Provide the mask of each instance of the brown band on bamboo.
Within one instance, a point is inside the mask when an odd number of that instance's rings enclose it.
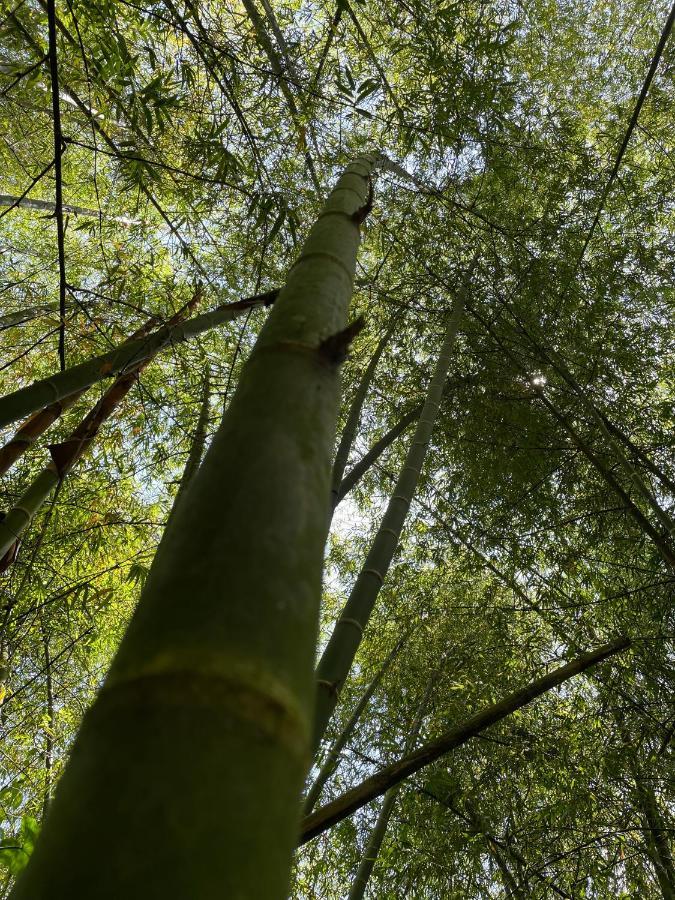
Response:
[[[323,686],[332,694],[339,697],[340,689],[336,682],[329,681],[325,679],[317,679],[317,686]]]
[[[409,506],[411,501],[410,500],[410,499],[402,495],[393,495],[392,500],[399,500],[403,502],[407,505]]]
[[[43,382],[44,387],[49,387],[52,391],[54,395],[54,402],[58,401],[61,397],[61,394],[57,386],[51,380],[47,380]]]
[[[11,511],[13,513],[19,513],[23,514],[26,518],[28,524],[32,519],[32,513],[24,507],[20,506],[14,506]],[[19,538],[21,532],[17,532],[12,528],[8,524],[8,516],[2,522],[3,527],[7,528],[15,538]]]
[[[363,570],[363,574],[364,576],[369,574],[375,576],[380,582],[380,584],[384,584],[384,576],[377,570],[372,568],[368,568]]]
[[[343,617],[338,620],[337,625],[341,624],[350,625],[356,628],[359,632],[362,637],[364,633],[364,629],[362,625],[356,619],[345,617]]]
[[[329,209],[321,213],[317,218],[322,219],[331,216],[337,216],[342,217],[353,223],[353,219],[354,213],[349,213],[344,210],[338,209]]]
[[[357,160],[347,168],[344,174],[355,174],[364,178],[364,179],[369,177],[371,172],[372,162],[370,166],[366,163],[362,163]],[[366,170],[363,172],[357,170],[362,167]]]
[[[172,670],[142,674],[120,680],[104,686],[87,717],[106,716],[110,708],[125,709],[130,706],[156,710],[158,706],[187,708],[204,707],[215,709],[239,724],[249,725],[269,738],[277,739],[292,755],[305,759],[308,737],[307,723],[297,709],[285,699],[248,681],[218,673]]]
[[[348,192],[356,195],[359,201],[363,203],[363,198],[355,188],[348,186],[341,186],[343,187],[338,187],[331,193],[331,197],[339,193],[344,192]],[[332,211],[329,209],[321,212],[317,218],[320,218],[330,213]],[[361,173],[353,173],[359,175]]]

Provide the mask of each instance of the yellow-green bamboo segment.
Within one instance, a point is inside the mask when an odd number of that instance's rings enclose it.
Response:
[[[137,609],[97,700],[87,713],[33,855],[14,892],[13,900],[143,900],[239,898],[243,900],[283,900],[287,894],[292,854],[298,833],[301,791],[310,755],[311,720],[315,690],[313,671],[329,504],[331,464],[339,401],[339,363],[349,329],[345,330],[362,220],[376,156],[363,156],[346,169],[314,226],[242,372],[238,387],[204,460],[165,531]]]
[[[346,724],[331,746],[315,779],[309,788],[304,801],[303,808],[305,815],[311,813],[322,792],[323,788],[338,766],[342,751],[355,730],[373,695],[403,646],[409,634],[406,634],[395,646],[386,658],[383,664],[360,698]]]
[[[396,551],[403,526],[416,489],[440,406],[458,328],[464,315],[464,304],[477,258],[477,254],[468,268],[446,321],[445,333],[428,389],[424,406],[389,503],[360,573],[320,660],[317,670],[318,689],[314,729],[314,748],[318,747],[337,702],[339,692],[348,674],[390,565]]]
[[[356,436],[364,403],[374,376],[376,368],[395,327],[396,319],[393,319],[378,343],[376,348],[359,382],[352,401],[336,452],[332,474],[331,495],[332,513],[338,504],[339,493],[350,452]]]

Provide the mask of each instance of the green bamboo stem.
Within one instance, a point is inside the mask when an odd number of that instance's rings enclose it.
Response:
[[[672,535],[675,531],[675,525],[646,484],[637,469],[628,458],[612,430],[608,425],[606,418],[598,409],[584,390],[564,364],[558,362],[554,364],[556,369],[575,392],[580,399],[590,417],[604,437],[615,458],[633,486],[652,511],[668,535]]]
[[[439,409],[457,331],[464,315],[464,304],[477,256],[468,269],[447,320],[445,334],[415,433],[388,506],[361,571],[321,658],[317,670],[318,685],[314,735],[314,748],[318,747],[337,702],[339,691],[347,676],[390,565],[396,551],[403,526],[416,489]]]
[[[637,469],[624,453],[615,430],[605,414],[599,410],[584,387],[579,383],[558,353],[547,349],[521,324],[521,328],[535,347],[543,361],[550,364],[580,399],[590,418],[596,425],[604,437],[616,460],[638,493],[650,508],[668,535],[675,533],[675,525],[646,484]]]
[[[375,824],[368,840],[348,896],[348,900],[363,900],[367,886],[382,845],[395,804],[403,784],[400,782],[390,788],[386,793]],[[404,746],[404,753],[409,754],[417,743],[432,691],[437,679],[441,666],[433,672],[427,682],[417,711]]]
[[[0,448],[0,475],[5,474],[11,467],[57,419],[85,393],[85,388],[53,403],[39,411],[24,422],[6,444]]]
[[[51,461],[24,493],[18,502],[0,523],[0,572],[5,571],[17,555],[9,551],[17,546],[17,541],[53,490],[65,477],[91,445],[102,425],[111,417],[131,388],[141,372],[151,361],[153,357],[147,357],[118,377],[91,410],[63,442],[50,446]],[[176,326],[200,301],[202,294],[199,286],[193,296],[167,323],[168,329]],[[143,335],[152,325],[148,322],[135,333]],[[83,393],[77,392],[76,399]]]
[[[335,501],[335,508],[354,487],[358,484],[361,479],[380,457],[389,446],[408,428],[410,424],[418,419],[423,409],[423,404],[419,404],[407,413],[379,439],[349,471],[340,482]]]
[[[166,325],[147,337],[127,341],[119,347],[18,390],[0,399],[0,428],[27,416],[78,391],[85,389],[106,378],[118,375],[135,367],[144,360],[157,354],[167,346],[186,341],[193,337],[227,322],[247,312],[250,308],[273,303],[278,291],[271,292],[220,306],[215,309],[173,326]]]
[[[482,732],[487,728],[528,704],[534,699],[576,675],[626,649],[631,644],[627,638],[622,637],[593,651],[582,654],[569,663],[532,682],[526,687],[509,695],[503,700],[493,705],[397,762],[384,768],[335,800],[305,818],[302,824],[299,844],[303,844],[327,830],[391,788]]]
[[[10,552],[23,532],[28,526],[36,514],[58,484],[60,480],[56,465],[52,462],[38,474],[16,504],[0,523],[0,572],[5,571],[14,559],[14,555],[10,556]]]
[[[345,745],[353,733],[360,719],[383,678],[398,655],[409,635],[405,635],[395,646],[386,658],[383,664],[362,695],[344,727],[333,743],[317,776],[307,793],[303,807],[305,815],[309,814],[313,809],[320,796],[325,785],[336,769]]]
[[[0,330],[5,330],[9,328],[17,326],[36,318],[56,313],[58,316],[58,304],[44,304],[19,310],[0,316]]]
[[[506,860],[495,837],[487,830],[480,816],[469,800],[465,797],[464,804],[468,821],[476,832],[484,836],[489,853],[493,857],[502,876],[507,897],[513,897],[517,900],[526,900],[526,895],[520,887],[516,878]]]
[[[301,115],[285,74],[283,62],[268,37],[264,21],[253,0],[242,0],[243,5],[250,20],[258,42],[269,60],[272,71],[278,79],[279,88],[285,99],[301,144],[304,146],[304,155],[306,166],[316,192],[321,192],[321,186],[317,176],[312,156],[306,146],[306,140],[305,136],[307,129],[302,123]]]
[[[637,505],[620,483],[612,471],[602,462],[598,456],[582,438],[569,420],[550,400],[540,389],[538,395],[540,400],[554,417],[566,430],[579,450],[583,453],[601,476],[624,503],[628,512],[642,531],[652,540],[661,556],[671,569],[675,570],[675,551],[666,538],[662,536]]]
[[[647,853],[654,869],[660,888],[663,900],[675,900],[675,867],[671,850],[668,830],[664,825],[653,790],[640,774],[635,763],[631,761],[630,766],[631,774],[635,787],[635,795],[639,811],[644,824],[643,831]]]
[[[13,900],[95,897],[99,900],[165,900],[169,897],[211,900],[216,897],[280,900],[286,897],[300,810],[299,800],[308,765],[315,684],[312,675],[317,636],[323,559],[327,528],[331,461],[339,402],[339,365],[353,330],[345,327],[369,183],[377,157],[364,155],[346,169],[319,216],[241,373],[237,389],[204,460],[165,531],[135,613],[95,703],[85,717],[31,860],[16,885]]]
[[[210,376],[209,367],[205,366],[201,401],[199,414],[185,465],[175,497],[171,515],[194,477],[201,463],[205,448],[210,410]]]
[[[336,453],[332,474],[331,497],[333,512],[337,505],[340,488],[351,448],[357,433],[363,406],[375,373],[376,368],[393,332],[395,325],[394,319],[381,338],[357,386],[341,436]]]

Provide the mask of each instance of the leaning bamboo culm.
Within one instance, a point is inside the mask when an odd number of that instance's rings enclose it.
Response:
[[[346,169],[316,222],[243,369],[238,386],[204,460],[165,531],[135,613],[97,699],[85,717],[35,851],[16,887],[13,900],[95,897],[99,900],[164,900],[168,897],[208,900],[218,897],[282,900],[287,895],[292,855],[298,832],[301,791],[310,757],[312,712],[315,689],[313,674],[329,503],[331,461],[339,401],[339,365],[354,329],[346,325],[362,219],[367,215],[370,178],[378,157],[364,155]]]
[[[423,409],[390,501],[363,567],[320,660],[317,670],[318,687],[314,731],[314,747],[318,747],[337,702],[338,694],[349,672],[364,631],[397,548],[401,532],[416,489],[437,416],[450,363],[456,335],[464,314],[464,304],[477,258],[476,254],[469,266],[447,319],[445,332]]]

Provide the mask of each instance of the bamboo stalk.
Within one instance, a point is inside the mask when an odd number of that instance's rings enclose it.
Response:
[[[363,900],[367,886],[384,839],[395,804],[403,783],[398,783],[389,789],[386,793],[375,824],[370,834],[348,896],[348,900]],[[420,733],[433,688],[443,664],[444,659],[429,678],[425,687],[408,735],[405,742],[404,749],[405,754],[412,752]]]
[[[213,310],[176,325],[165,325],[149,336],[128,341],[110,351],[27,386],[0,398],[0,428],[81,390],[86,389],[99,381],[128,371],[168,346],[186,341],[195,336],[219,326],[247,312],[253,307],[273,304],[279,290],[274,291],[222,305]]]
[[[318,685],[314,735],[315,751],[319,745],[337,702],[339,691],[347,676],[390,565],[396,551],[403,526],[416,489],[437,416],[450,363],[456,334],[464,314],[464,304],[476,261],[477,254],[468,268],[459,291],[447,320],[445,334],[420,418],[390,501],[363,567],[320,660],[317,670]]]
[[[13,900],[72,897],[214,900],[218,896],[279,900],[286,897],[300,811],[299,800],[308,765],[314,692],[313,667],[318,627],[323,556],[327,530],[331,460],[339,401],[339,364],[355,328],[345,327],[370,179],[377,157],[363,156],[346,169],[319,216],[244,367],[233,399],[189,490],[189,503],[180,503],[163,536],[137,608],[97,700],[86,715],[35,850],[16,887]]]
[[[344,727],[333,743],[317,776],[307,793],[303,808],[306,815],[311,812],[320,796],[323,788],[337,767],[343,749],[354,731],[370,700],[403,646],[408,635],[405,635],[395,646],[388,655],[377,673],[365,690]]]
[[[0,523],[0,573],[6,570],[15,559],[18,540],[50,494],[76,464],[92,443],[103,423],[111,417],[144,369],[152,362],[152,357],[145,357],[141,362],[118,377],[93,408],[63,442],[50,446],[51,461],[34,480],[15,505]],[[199,286],[191,300],[180,309],[167,323],[166,328],[171,329],[179,324],[182,318],[198,305],[202,294]]]
[[[395,763],[386,767],[336,799],[305,818],[302,825],[299,843],[303,844],[322,833],[391,788],[479,734],[492,725],[531,702],[537,697],[597,664],[626,649],[631,644],[627,638],[622,637],[593,651],[582,654],[569,663],[532,682],[526,687],[509,695],[503,700],[485,709],[458,727],[454,728]]]
[[[375,351],[368,363],[355,392],[336,452],[332,475],[331,496],[333,512],[337,505],[340,488],[350,451],[356,436],[364,403],[375,373],[376,368],[393,332],[395,325],[395,320],[393,320],[379,341]]]

